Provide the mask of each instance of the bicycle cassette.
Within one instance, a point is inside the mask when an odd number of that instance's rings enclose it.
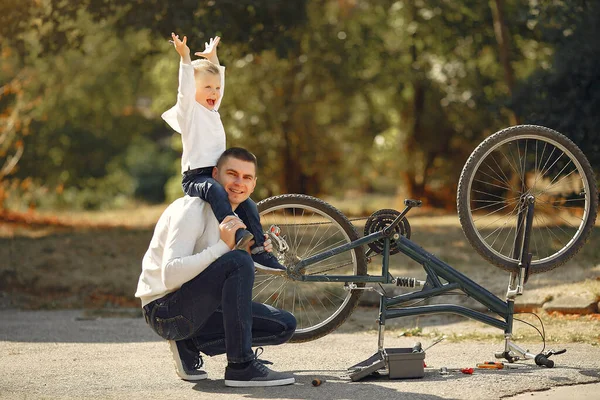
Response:
[[[382,209],[372,214],[366,221],[364,233],[365,236],[382,230],[393,222],[401,213],[392,209]],[[394,234],[399,234],[407,238],[410,238],[411,232],[410,224],[405,216],[394,230]],[[379,254],[383,253],[385,240],[383,237],[382,239],[369,243],[368,246],[375,252]],[[395,240],[392,238],[390,242],[390,255],[397,254],[400,250]]]

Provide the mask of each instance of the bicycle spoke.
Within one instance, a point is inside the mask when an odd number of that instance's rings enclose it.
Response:
[[[296,316],[297,328],[292,340],[297,337],[308,340],[321,336],[329,330],[333,330],[349,315],[348,311],[352,309],[358,300],[359,292],[344,290],[344,282],[306,281],[293,275],[257,273],[253,290],[253,299],[290,311]],[[349,223],[350,228],[345,228],[327,212],[322,211],[320,205],[313,206],[293,203],[293,198],[307,199],[304,195],[286,195],[279,204],[261,212],[261,220],[264,226],[276,225],[279,229],[279,235],[286,243],[288,248],[275,246],[274,253],[282,263],[288,267],[317,254],[325,252],[350,242],[349,231],[355,232]],[[308,265],[299,272],[300,275],[318,278],[329,274],[352,276],[357,274],[357,248],[328,257],[318,262]],[[362,263],[363,269],[362,275],[366,274],[366,263],[363,257]],[[310,204],[314,201],[301,200]],[[364,255],[364,250],[360,250],[360,255]]]

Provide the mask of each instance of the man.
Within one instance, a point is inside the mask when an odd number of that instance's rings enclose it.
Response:
[[[235,231],[246,226],[239,218],[229,216],[219,224],[208,203],[194,197],[185,196],[172,203],[160,217],[148,250],[144,257],[136,294],[141,300],[146,321],[157,334],[168,340],[175,360],[177,374],[184,380],[199,380],[208,378],[206,372],[200,370],[202,363],[200,352],[210,356],[226,353],[228,362],[225,372],[225,385],[238,387],[289,385],[296,381],[291,374],[275,372],[263,365],[252,351],[251,346],[282,344],[291,338],[296,326],[296,320],[291,313],[251,301],[254,278],[254,264],[248,250],[235,250]],[[233,210],[250,196],[256,185],[256,157],[242,148],[231,148],[222,153],[211,175],[224,187]]]

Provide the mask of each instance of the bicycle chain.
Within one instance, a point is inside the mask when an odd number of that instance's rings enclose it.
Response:
[[[331,221],[327,221],[329,222],[323,222],[303,223],[283,224],[278,224],[276,225],[282,227],[291,226],[296,226],[303,225],[301,226],[308,225],[319,225],[330,224],[334,223]],[[370,217],[356,217],[358,218],[348,219],[350,222],[362,220],[366,220]]]

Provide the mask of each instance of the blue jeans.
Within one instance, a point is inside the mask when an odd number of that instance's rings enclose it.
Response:
[[[226,191],[222,185],[212,178],[212,167],[202,168],[201,173],[185,173],[182,180],[182,187],[185,194],[194,197],[198,197],[209,203],[217,219],[220,223],[229,215],[238,215],[241,220],[245,223],[249,232],[253,234],[255,243],[252,247],[263,246],[264,242],[264,236],[257,206],[250,198],[239,204],[234,214]],[[240,240],[237,236],[235,240]]]
[[[238,363],[252,360],[254,356],[251,346],[273,345],[285,343],[290,339],[296,329],[296,319],[291,313],[252,301],[252,290],[254,279],[254,265],[249,253],[239,250],[234,250],[225,254],[210,265],[201,273],[183,285],[178,290],[148,304],[143,308],[146,320],[150,326],[159,336],[169,340],[180,340],[191,339],[198,349],[203,353],[210,356],[226,353],[228,362]]]

